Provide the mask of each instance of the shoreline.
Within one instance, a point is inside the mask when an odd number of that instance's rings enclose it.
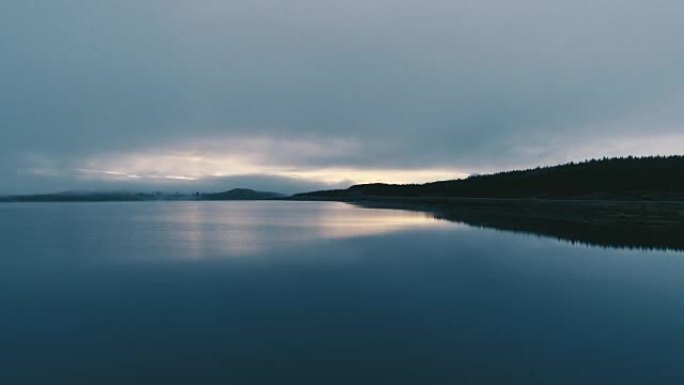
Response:
[[[684,202],[658,201],[600,201],[578,200],[510,199],[425,197],[414,198],[365,197],[353,199],[305,199],[315,201],[337,201],[375,209],[398,209],[424,212],[434,218],[464,224],[470,226],[553,238],[563,241],[594,246],[633,249],[684,250]]]
[[[435,211],[482,213],[544,219],[555,219],[579,222],[600,224],[617,223],[648,225],[658,225],[679,224],[684,226],[684,201],[600,200],[544,199],[497,198],[414,197],[388,197],[369,196],[350,198],[333,198],[295,197],[288,200],[313,201],[336,201],[380,208],[402,208]]]
[[[90,200],[68,201],[41,201],[37,203],[98,203],[111,202],[115,203],[130,202],[138,203],[153,202],[228,202],[251,201],[274,202],[339,202],[372,209],[394,209],[420,212],[435,219],[464,224],[468,226],[549,237],[564,241],[595,246],[637,249],[684,250],[684,202],[672,201],[643,201],[532,199],[465,198],[439,197],[378,197],[371,196],[347,198],[337,197],[310,197],[295,196],[274,199],[190,200],[122,200],[94,201]]]

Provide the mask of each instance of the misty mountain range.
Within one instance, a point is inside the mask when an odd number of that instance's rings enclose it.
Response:
[[[160,192],[150,193],[121,191],[119,192],[66,192],[50,194],[20,195],[15,195],[0,197],[0,202],[105,202],[128,201],[197,201],[220,200],[256,200],[277,199],[285,197],[287,195],[271,192],[264,192],[241,188],[234,189],[217,193],[202,193],[198,192],[190,194],[176,193],[164,193]]]

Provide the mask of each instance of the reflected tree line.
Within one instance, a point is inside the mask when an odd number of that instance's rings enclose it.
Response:
[[[592,246],[619,248],[654,250],[667,250],[684,251],[684,224],[643,225],[620,223],[615,224],[599,223],[590,223],[567,220],[488,215],[456,213],[446,210],[431,212],[435,218],[442,219],[480,228],[488,228],[553,238],[564,241]]]
[[[395,208],[424,212],[437,219],[450,221],[470,226],[549,237],[571,242],[594,246],[621,248],[684,251],[684,203],[670,202],[589,202],[523,201],[517,202],[495,201],[473,201],[466,199],[455,203],[447,204],[428,202],[407,204],[399,201],[373,201],[355,202],[356,205],[373,208]]]

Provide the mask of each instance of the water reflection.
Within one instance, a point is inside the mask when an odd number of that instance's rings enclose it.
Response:
[[[415,212],[400,210],[356,210],[350,209],[350,205],[342,203],[337,203],[330,205],[324,205],[315,224],[317,231],[314,237],[324,239],[342,239],[385,234],[405,230],[448,228],[453,229],[460,227],[427,213]]]
[[[582,247],[543,238],[480,230],[473,226],[534,230],[539,234],[566,234],[566,227],[525,223],[518,218],[484,218],[402,210],[378,210],[326,202],[164,202],[156,203],[123,203],[0,205],[0,347],[0,384],[338,384],[681,384],[684,377],[684,335],[681,330],[684,313],[684,254]]]
[[[499,230],[553,238],[575,244],[604,247],[651,250],[665,250],[680,251],[684,250],[684,222],[673,221],[660,223],[598,222],[569,217],[561,218],[542,218],[530,215],[523,210],[517,213],[509,212],[480,211],[454,207],[408,207],[404,205],[401,209],[424,212],[431,215],[435,218],[450,221],[457,224],[480,228],[487,228]],[[387,203],[377,204],[365,202],[359,206],[370,208],[389,208]]]
[[[154,210],[142,210],[136,217],[136,222],[145,228],[156,228],[168,238],[168,242],[183,250],[183,258],[190,259],[209,257],[244,256],[262,254],[285,247],[299,247],[321,241],[388,234],[404,230],[435,229],[458,229],[460,225],[434,217],[428,213],[403,210],[373,210],[335,202],[243,202],[174,202],[157,205]]]

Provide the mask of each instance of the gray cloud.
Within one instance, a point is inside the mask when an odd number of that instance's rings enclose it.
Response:
[[[144,0],[108,2],[55,0],[47,1],[8,0],[0,4],[0,178],[0,192],[79,188],[87,182],[67,175],[90,159],[110,154],[142,153],[225,138],[264,137],[322,143],[331,139],[360,144],[346,155],[322,156],[293,156],[290,149],[268,149],[269,166],[281,162],[288,167],[314,168],[449,169],[472,172],[564,161],[587,156],[674,152],[684,144],[681,125],[684,108],[684,51],[678,41],[683,32],[684,6],[680,1],[656,0],[647,3],[635,0],[519,1],[492,0],[466,1],[334,1],[318,0],[194,1]]]

